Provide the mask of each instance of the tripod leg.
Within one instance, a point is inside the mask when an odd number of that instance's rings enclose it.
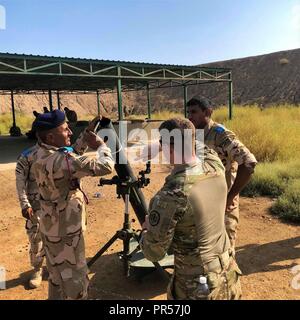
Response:
[[[124,272],[127,277],[129,277],[130,272],[130,268],[129,253],[129,240],[131,239],[127,239],[123,241],[123,245],[124,251],[123,250],[124,267]]]
[[[123,230],[127,231],[126,232],[126,236],[123,240],[123,254],[124,272],[127,277],[129,277],[130,273],[130,258],[129,254],[130,248],[130,240],[132,237],[132,233],[130,233],[131,228],[131,224],[129,218],[129,196],[130,190],[128,187],[126,195],[125,196],[125,208],[124,217]]]
[[[96,254],[87,264],[88,267],[90,268],[101,255],[115,242],[118,238],[118,232],[102,247]]]

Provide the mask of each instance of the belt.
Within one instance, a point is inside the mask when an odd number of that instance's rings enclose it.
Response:
[[[217,257],[208,263],[196,266],[188,266],[183,268],[177,269],[176,270],[177,273],[184,275],[193,275],[206,274],[210,272],[220,273],[228,268],[231,258],[231,253],[228,252],[230,251],[225,251],[225,252],[221,254]]]

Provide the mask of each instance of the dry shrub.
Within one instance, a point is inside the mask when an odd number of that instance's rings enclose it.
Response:
[[[279,61],[280,65],[286,65],[290,63],[290,61],[286,58],[281,58]]]

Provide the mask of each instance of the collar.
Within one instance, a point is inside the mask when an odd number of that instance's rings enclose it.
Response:
[[[215,122],[214,122],[211,118],[206,126],[205,125],[204,132],[204,137],[206,137],[208,133],[211,129],[213,126]]]
[[[195,160],[190,163],[184,164],[179,164],[175,165],[172,171],[171,172],[171,176],[175,175],[181,172],[183,172],[198,165],[200,162],[200,161],[197,157]]]
[[[51,145],[46,144],[42,142],[38,142],[38,143],[40,146],[41,147],[47,150],[51,151],[55,151],[59,150],[59,148]]]

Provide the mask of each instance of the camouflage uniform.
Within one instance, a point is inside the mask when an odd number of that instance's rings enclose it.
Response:
[[[241,273],[233,257],[229,255],[230,242],[225,230],[224,219],[227,191],[223,165],[217,155],[205,148],[204,161],[197,161],[193,164],[177,165],[167,178],[163,187],[150,202],[149,211],[149,230],[142,234],[141,247],[146,258],[152,261],[160,261],[170,247],[174,251],[175,265],[173,276],[168,288],[168,299],[239,299],[241,295],[239,276]],[[200,276],[206,276],[210,293],[205,295],[198,290]]]
[[[83,299],[87,298],[88,279],[83,232],[86,227],[85,205],[86,197],[81,188],[80,178],[87,176],[98,176],[111,173],[113,169],[113,162],[110,149],[105,146],[98,148],[98,158],[89,158],[85,156],[76,154],[71,147],[59,148],[41,143],[40,146],[32,156],[35,160],[32,168],[39,188],[41,209],[40,220],[40,228],[47,258],[47,265],[49,272],[49,299]]]
[[[18,159],[15,172],[16,176],[16,186],[20,204],[22,210],[32,207],[33,211],[33,216],[31,220],[27,219],[25,225],[26,231],[29,239],[30,247],[29,256],[30,254],[30,261],[33,268],[37,270],[42,267],[43,262],[45,253],[44,254],[43,246],[39,230],[39,215],[40,207],[38,190],[36,182],[31,169],[32,164],[29,160],[30,154],[35,152],[38,146],[34,145],[34,146],[29,148],[22,152]]]
[[[254,155],[239,141],[234,133],[223,126],[211,120],[210,120],[208,124],[204,129],[204,143],[217,152],[225,168],[225,173],[228,190],[229,192],[236,178],[238,166],[243,164],[248,168],[250,172],[253,172],[257,161]],[[237,227],[239,220],[239,194],[233,199],[233,204],[225,213],[225,223],[227,232],[233,249],[235,246]]]

